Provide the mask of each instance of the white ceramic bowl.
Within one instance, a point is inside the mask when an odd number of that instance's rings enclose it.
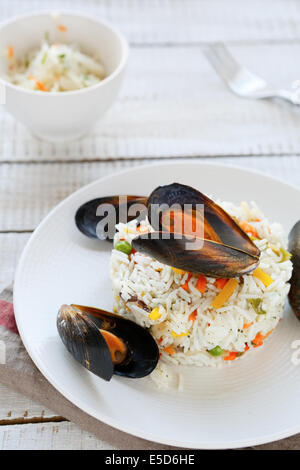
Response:
[[[74,91],[49,93],[41,91],[31,91],[11,84],[0,78],[0,84],[5,85],[6,103],[6,109],[27,127],[39,138],[55,142],[77,138],[85,134],[95,122],[99,118],[107,111],[117,96],[121,85],[128,56],[128,48],[127,43],[123,36],[112,27],[101,20],[91,18],[78,13],[59,12],[59,18],[51,12],[44,12],[18,17],[0,26],[0,51],[4,51],[11,44],[14,48],[16,56],[21,55],[27,51],[40,45],[47,31],[51,40],[61,42],[78,45],[82,51],[89,54],[98,53],[108,77],[98,84],[81,90]],[[7,69],[7,58],[1,53],[0,62],[0,77]],[[58,22],[67,27],[66,32],[60,32],[57,26]]]

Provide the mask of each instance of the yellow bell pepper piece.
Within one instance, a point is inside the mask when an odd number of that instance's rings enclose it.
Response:
[[[266,273],[262,270],[262,269],[258,268],[254,270],[252,274],[261,281],[262,281],[265,286],[267,287],[271,284],[273,283],[273,279]]]
[[[156,307],[153,309],[152,310],[148,316],[150,319],[154,321],[159,319],[161,316],[160,312],[159,311],[159,307]]]
[[[171,333],[174,338],[183,337],[188,335],[189,333],[189,331],[180,333],[181,334],[178,334],[174,331],[172,329]]]
[[[187,272],[186,271],[173,267],[170,268],[177,274],[183,275]]]
[[[238,281],[235,279],[229,279],[223,288],[215,298],[212,303],[211,306],[216,309],[221,308],[228,300],[234,292],[236,288],[238,285]]]

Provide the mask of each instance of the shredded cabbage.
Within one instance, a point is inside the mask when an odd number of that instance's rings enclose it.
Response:
[[[17,60],[13,57],[9,58],[9,67],[7,76],[5,77],[9,82],[27,89],[51,92],[59,92],[76,90],[88,87],[97,84],[105,78],[105,73],[104,68],[100,61],[85,54],[79,51],[75,46],[58,43],[50,44],[44,40],[39,50],[35,50],[31,51],[22,58]]]

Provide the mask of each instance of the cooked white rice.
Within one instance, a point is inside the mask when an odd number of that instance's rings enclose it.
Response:
[[[198,276],[192,276],[189,281],[187,290],[182,288],[188,277],[188,273],[178,274],[169,266],[162,264],[154,259],[138,252],[128,255],[115,249],[112,250],[110,274],[113,285],[115,311],[143,326],[150,327],[151,333],[158,343],[161,354],[159,365],[152,375],[158,385],[173,380],[169,376],[164,364],[208,366],[219,366],[231,362],[223,359],[228,357],[230,352],[243,353],[250,348],[257,347],[255,338],[260,338],[273,330],[278,324],[282,316],[284,303],[289,290],[288,280],[291,278],[292,264],[289,260],[283,261],[282,249],[286,249],[287,241],[282,227],[277,223],[270,224],[254,203],[248,204],[243,202],[240,206],[218,202],[238,222],[246,222],[257,231],[259,237],[253,241],[261,251],[261,255],[259,267],[274,280],[268,287],[256,277],[251,274],[236,279],[239,284],[228,301],[219,309],[212,308],[211,303],[220,291],[213,278],[208,278],[204,295],[196,287]],[[123,240],[130,242],[139,233],[135,219],[127,224],[119,224],[114,243]],[[257,314],[248,299],[261,299],[260,307],[265,313]],[[216,357],[207,352],[218,346],[225,351],[222,355]],[[160,316],[155,320],[149,318],[151,311],[158,306]],[[196,320],[189,319],[190,314],[197,310]],[[147,220],[141,223],[147,230],[151,229]]]

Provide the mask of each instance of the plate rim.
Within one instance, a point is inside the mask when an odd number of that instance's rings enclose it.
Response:
[[[203,166],[224,168],[248,174],[258,175],[281,185],[283,185],[298,192],[300,198],[300,188],[294,184],[284,181],[277,177],[271,176],[262,171],[224,162],[219,162],[197,161],[190,160],[184,162],[180,161],[172,162],[158,162],[139,165],[117,171],[113,173],[96,179],[82,186],[73,192],[53,207],[41,221],[31,235],[24,248],[18,262],[15,274],[14,287],[14,307],[15,317],[20,337],[31,359],[42,374],[59,393],[81,410],[99,421],[120,431],[145,440],[155,443],[177,447],[192,449],[225,449],[246,447],[260,445],[280,440],[291,436],[300,432],[300,424],[281,432],[275,432],[271,435],[261,436],[251,440],[236,440],[231,443],[221,441],[213,443],[210,441],[203,441],[197,444],[192,441],[175,441],[166,437],[160,436],[156,437],[152,434],[147,432],[138,430],[133,426],[120,423],[114,419],[108,418],[100,419],[87,403],[83,403],[76,395],[74,398],[72,391],[65,391],[63,385],[57,382],[55,377],[43,366],[43,361],[36,357],[22,330],[22,323],[21,319],[22,315],[21,298],[18,293],[23,266],[27,257],[27,253],[31,247],[43,226],[55,213],[62,206],[75,196],[100,183],[120,176],[125,175],[137,170],[144,170],[155,167],[178,166]]]

